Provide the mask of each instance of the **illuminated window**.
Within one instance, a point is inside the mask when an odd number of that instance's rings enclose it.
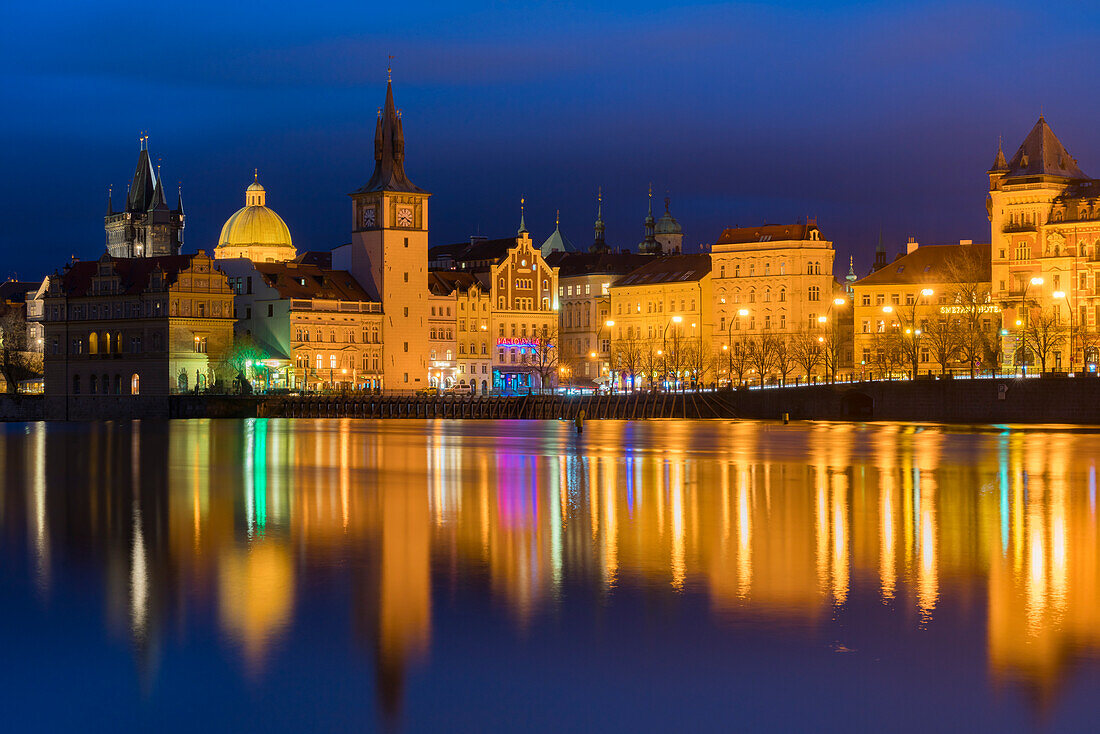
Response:
[[[133,373],[131,377],[131,383],[130,387],[131,391],[131,395],[140,395],[140,378],[137,373]]]

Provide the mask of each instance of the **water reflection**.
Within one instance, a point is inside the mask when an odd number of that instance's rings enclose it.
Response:
[[[996,681],[1024,683],[1047,700],[1067,678],[1073,662],[1100,649],[1100,577],[1094,460],[1100,435],[1052,430],[968,432],[919,427],[826,425],[780,427],[746,423],[592,423],[581,438],[559,423],[464,423],[253,420],[118,424],[9,426],[2,435],[0,513],[5,537],[25,536],[28,570],[43,604],[49,604],[57,568],[77,565],[100,582],[111,631],[129,636],[146,675],[154,677],[163,631],[212,607],[225,648],[236,651],[243,669],[256,680],[310,612],[311,595],[326,582],[344,588],[351,628],[336,633],[355,641],[373,662],[378,706],[391,718],[400,712],[410,671],[429,664],[434,622],[454,606],[455,589],[491,595],[520,631],[563,606],[612,597],[624,587],[642,589],[666,603],[705,593],[717,624],[750,623],[765,629],[812,629],[870,601],[916,630],[938,624],[963,626],[967,610],[984,610],[989,674]],[[10,551],[0,561],[7,567],[18,556]]]

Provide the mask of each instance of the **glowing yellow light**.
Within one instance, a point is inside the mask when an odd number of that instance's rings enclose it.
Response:
[[[927,297],[931,297],[934,293],[933,289],[927,288],[926,288],[921,291],[921,295]]]
[[[682,321],[682,317],[678,315],[672,317],[672,322],[677,323],[681,323]]]
[[[834,300],[834,305],[841,306],[846,304],[846,299],[842,298],[837,298],[835,299]]]
[[[604,324],[608,327],[612,327],[616,324],[614,320],[607,320]]]
[[[893,311],[892,306],[887,305],[882,307],[882,311],[885,313],[890,313]]]
[[[1063,299],[1067,296],[1064,291],[1056,291],[1051,294],[1054,299]]]
[[[1031,285],[1036,285],[1036,286],[1044,284],[1044,279],[1041,277],[1033,277],[1030,281]]]
[[[748,315],[749,313],[748,309],[741,309],[738,311],[738,315],[743,317]]]

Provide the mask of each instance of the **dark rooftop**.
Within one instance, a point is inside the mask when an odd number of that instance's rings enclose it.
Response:
[[[637,286],[666,283],[699,281],[711,271],[711,260],[709,254],[701,254],[674,255],[654,257],[650,256],[651,262],[634,270],[616,282],[615,286]]]

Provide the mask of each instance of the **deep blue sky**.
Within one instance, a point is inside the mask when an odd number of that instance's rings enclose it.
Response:
[[[658,203],[668,191],[690,249],[715,240],[723,227],[814,216],[838,250],[838,271],[844,271],[850,251],[865,270],[880,229],[894,251],[912,234],[924,243],[989,238],[983,198],[999,133],[1010,156],[1041,111],[1086,172],[1100,176],[1099,98],[1094,78],[1100,52],[1100,5],[1094,2],[799,2],[714,4],[609,0],[599,3],[328,3],[4,3],[0,11],[0,73],[5,101],[0,127],[3,274],[35,279],[73,255],[93,259],[103,248],[102,216],[109,183],[120,201],[135,164],[138,131],[147,129],[167,182],[184,181],[187,250],[214,247],[222,222],[241,205],[253,167],[259,167],[270,205],[285,218],[300,249],[325,249],[348,240],[350,206],[346,194],[370,178],[375,111],[383,101],[387,55],[393,53],[396,102],[404,112],[409,176],[432,193],[432,244],[461,240],[476,232],[509,236],[517,226],[519,196],[527,197],[527,222],[535,238],[547,237],[560,207],[564,233],[583,247],[591,243],[596,187],[603,185],[609,242],[634,247],[641,238],[647,185],[652,180]]]

